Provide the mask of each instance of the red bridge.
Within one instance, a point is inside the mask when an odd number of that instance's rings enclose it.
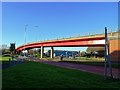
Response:
[[[74,38],[62,39],[56,40],[52,40],[41,42],[30,43],[25,45],[23,45],[17,48],[16,51],[18,52],[26,49],[37,48],[41,48],[41,58],[43,58],[43,53],[44,47],[51,47],[51,58],[53,58],[53,50],[54,52],[53,47],[76,47],[91,46],[104,46],[105,44],[105,36],[103,35],[98,35],[96,36],[90,36],[82,37]]]

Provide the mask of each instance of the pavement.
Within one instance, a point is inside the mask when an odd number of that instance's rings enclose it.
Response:
[[[14,66],[18,64],[24,63],[25,61],[26,60],[18,59],[16,61],[14,60],[7,62],[9,63],[4,64],[3,63],[1,67],[0,65],[0,69],[4,69],[8,68],[12,66]]]

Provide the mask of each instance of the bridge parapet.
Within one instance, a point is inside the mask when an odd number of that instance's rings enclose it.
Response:
[[[32,42],[26,44],[32,44],[42,42],[40,43],[45,42],[50,42],[57,41],[70,40],[81,39],[85,38],[84,39],[89,38],[93,38],[97,37],[95,38],[100,37],[105,37],[104,34],[95,34],[91,35],[85,36],[80,36],[67,38],[61,38],[59,39],[47,40],[44,41]],[[108,38],[111,39],[115,39],[120,38],[120,32],[110,32],[112,33],[108,33]]]

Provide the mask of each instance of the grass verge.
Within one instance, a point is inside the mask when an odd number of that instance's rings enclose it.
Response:
[[[2,77],[2,85],[3,89],[6,88],[119,88],[120,82],[115,80],[111,81],[108,79],[109,80],[104,80],[103,77],[104,76],[92,74],[91,73],[83,72],[76,70],[67,69],[58,67],[57,66],[49,65],[41,63],[33,62],[25,62],[27,63],[20,64],[3,70]]]
[[[9,58],[12,59],[11,57],[4,57],[0,56],[0,61],[9,61]]]

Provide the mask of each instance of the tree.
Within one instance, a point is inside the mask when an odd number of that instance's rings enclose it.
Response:
[[[15,43],[11,43],[10,45],[10,49],[9,47],[11,54],[15,54],[15,50],[16,52],[15,47]]]
[[[80,56],[84,57],[86,54],[83,50],[80,54]]]
[[[41,48],[40,47],[37,51],[38,55],[41,51]]]
[[[89,53],[91,53],[91,57],[92,56],[98,57],[96,56],[104,57],[104,47],[88,47],[86,51]]]
[[[33,55],[34,54],[34,50],[32,49],[30,49],[29,52],[30,55]]]
[[[104,51],[104,47],[88,47],[86,51],[89,52],[94,52],[97,51],[95,52]]]

